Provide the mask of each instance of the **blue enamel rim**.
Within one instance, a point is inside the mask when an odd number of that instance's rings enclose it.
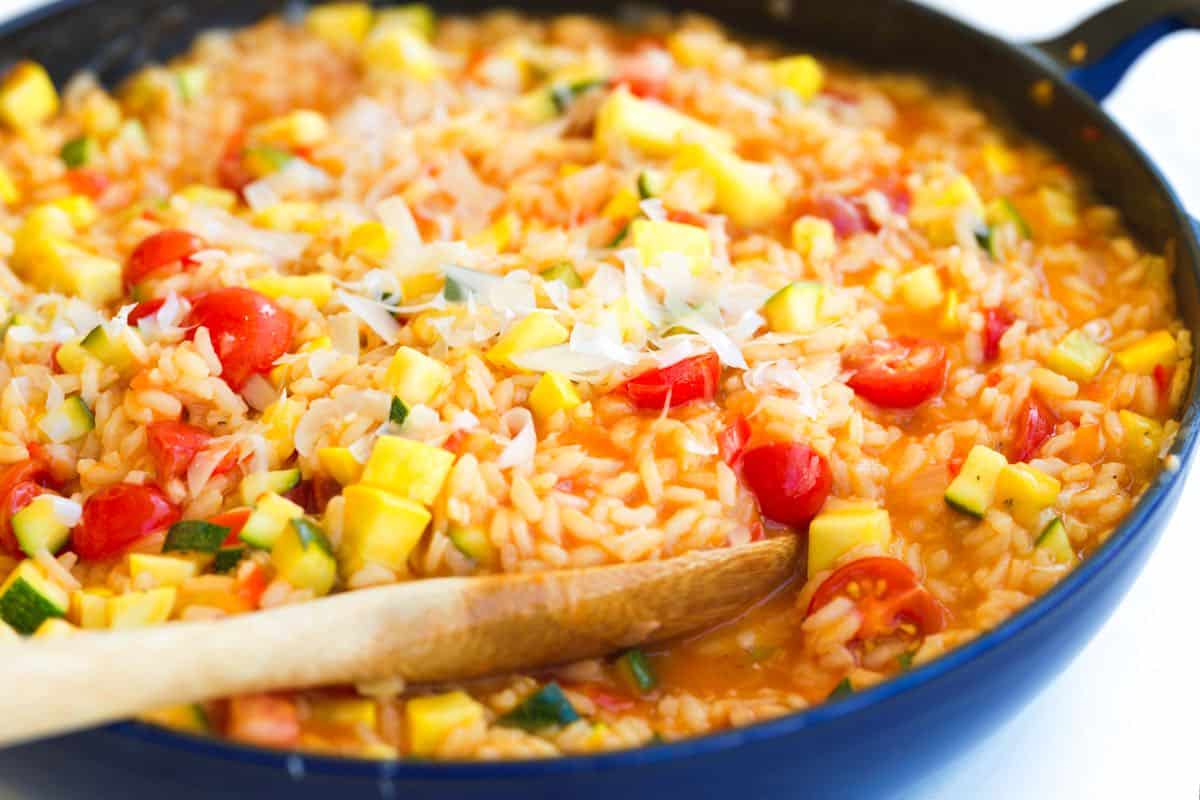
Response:
[[[787,735],[850,716],[939,679],[999,647],[1062,604],[1077,589],[1093,579],[1144,532],[1144,526],[1168,500],[1173,489],[1186,475],[1186,467],[1196,446],[1200,408],[1200,383],[1197,379],[1198,364],[1193,367],[1191,394],[1171,453],[1178,458],[1178,469],[1162,471],[1109,540],[1056,586],[992,630],[925,665],[834,702],[828,702],[803,711],[745,727],[684,740],[591,756],[568,756],[556,759],[488,762],[385,761],[269,750],[172,730],[135,721],[116,723],[99,730],[210,758],[235,760],[254,765],[275,767],[297,778],[309,773],[379,780],[428,779],[480,780],[615,770],[702,755]],[[1115,137],[1156,179],[1178,218],[1183,257],[1190,262],[1190,278],[1200,286],[1200,221],[1190,220],[1172,187],[1147,155],[1098,104],[1066,75],[1048,67],[1044,58],[1030,47],[1004,42],[926,6],[925,12],[949,20],[963,35],[983,36],[1003,44],[1038,64],[1046,77],[1075,100],[1090,108],[1106,129],[1104,134]],[[0,25],[0,36],[84,3],[89,0],[57,0]]]

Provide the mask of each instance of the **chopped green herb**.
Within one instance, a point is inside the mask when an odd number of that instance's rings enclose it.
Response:
[[[213,570],[217,573],[226,573],[230,571],[240,563],[246,552],[246,547],[224,547],[217,551],[213,563]]]
[[[620,246],[628,236],[630,232],[632,224],[632,220],[624,225],[607,245],[608,248],[615,248]]]
[[[444,298],[450,302],[464,302],[468,297],[471,291],[452,278],[446,275],[444,282],[443,293]]]
[[[897,655],[897,660],[902,670],[908,670],[912,667],[914,652],[905,652]]]
[[[304,549],[314,545],[323,550],[331,556],[333,555],[333,548],[323,529],[315,523],[305,517],[298,517],[289,521],[295,530]]]
[[[605,85],[607,81],[603,79],[587,79],[565,84],[558,84],[550,88],[550,96],[557,113],[565,113],[575,99],[595,88]]]
[[[174,73],[181,96],[185,102],[190,102],[202,94],[207,86],[208,72],[204,67],[198,66],[179,67]]]
[[[854,693],[853,687],[848,677],[842,679],[832,691],[826,699],[830,701],[841,699]]]
[[[389,413],[389,421],[397,425],[403,425],[409,413],[409,410],[405,403],[398,397],[393,397],[391,403]]]
[[[70,140],[63,145],[60,151],[60,156],[66,166],[71,169],[85,166],[95,158],[97,153],[97,144],[91,137],[82,136]]]
[[[164,552],[173,551],[217,552],[232,530],[229,527],[199,520],[185,520],[176,523],[169,529],[162,548]]]
[[[621,655],[617,661],[617,667],[623,678],[633,687],[642,693],[650,692],[656,687],[658,682],[657,677],[649,661],[643,652],[637,649],[632,649]]]
[[[549,683],[531,695],[512,711],[500,719],[501,724],[533,731],[556,725],[565,725],[580,719],[578,714],[557,683]]]

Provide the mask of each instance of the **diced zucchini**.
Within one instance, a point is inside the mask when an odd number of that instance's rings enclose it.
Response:
[[[976,188],[965,175],[958,174],[928,181],[920,185],[915,192],[909,217],[913,225],[927,237],[935,247],[944,247],[954,244],[957,240],[958,223],[961,215],[968,215],[976,223],[982,223],[985,211],[983,203]]]
[[[222,547],[215,553],[212,568],[215,574],[224,574],[230,572],[238,565],[246,554],[246,547],[233,546],[231,547]]]
[[[27,505],[12,516],[11,521],[12,530],[22,551],[32,557],[40,551],[47,551],[53,554],[62,549],[70,538],[71,529],[79,521],[81,510],[79,504],[54,494],[43,494],[35,498]]]
[[[29,130],[47,121],[57,113],[59,106],[59,97],[51,78],[41,65],[31,61],[21,61],[9,70],[0,84],[0,119],[11,128],[18,130]]]
[[[398,397],[393,397],[389,409],[389,422],[397,426],[402,426],[408,417],[409,410],[406,404]]]
[[[132,352],[123,336],[111,334],[103,325],[98,325],[89,332],[80,342],[80,347],[103,363],[112,366],[122,373],[129,371],[136,363]]]
[[[400,572],[405,572],[408,557],[419,541],[431,519],[430,511],[414,501],[380,489],[360,484],[356,484],[345,488],[344,535],[343,549],[348,555],[350,570],[356,569],[364,564],[378,564]]]
[[[550,98],[558,114],[564,114],[570,107],[574,100],[590,91],[601,88],[607,84],[606,78],[587,78],[566,82],[556,82],[549,87]]]
[[[808,544],[808,577],[831,568],[835,562],[851,549],[870,544],[886,547],[891,541],[890,517],[887,511],[869,503],[863,503],[820,513],[810,524]]]
[[[277,538],[271,550],[271,559],[279,574],[297,588],[308,589],[318,596],[323,596],[331,590],[337,578],[337,563],[334,557],[332,546],[323,530],[313,522],[303,517],[291,519],[289,524]]]
[[[382,436],[376,442],[363,470],[362,483],[372,486],[428,506],[433,504],[441,490],[455,459],[454,454],[442,448],[397,436]]]
[[[708,271],[712,263],[712,244],[708,231],[696,226],[667,221],[636,219],[631,224],[630,229],[634,247],[638,250],[643,266],[659,265],[663,256],[669,253],[684,256],[692,273],[698,274]]]
[[[849,677],[845,677],[837,684],[827,697],[825,701],[835,701],[851,695],[855,692]]]
[[[447,533],[448,537],[457,550],[477,565],[487,567],[492,564],[494,556],[494,549],[484,529],[474,526],[462,526],[456,525],[450,527]]]
[[[272,174],[284,168],[294,157],[291,153],[272,146],[262,144],[245,148],[242,157],[242,164],[254,177],[261,178]]]
[[[941,305],[944,297],[943,285],[934,266],[926,265],[903,275],[898,279],[896,287],[901,299],[907,305],[916,312],[927,312]]]
[[[301,397],[287,397],[286,393],[263,410],[259,421],[265,428],[263,435],[271,447],[271,458],[269,463],[277,465],[287,461],[295,451],[295,432],[301,418],[307,409],[307,402]],[[320,347],[309,348],[312,343],[303,346],[302,351],[313,352]],[[272,488],[281,493],[292,487]],[[288,469],[277,472],[289,472]],[[246,499],[247,504],[253,501]]]
[[[318,462],[323,470],[337,481],[341,486],[348,486],[358,481],[362,475],[363,466],[354,456],[353,451],[345,447],[324,447],[317,450]]]
[[[95,160],[98,154],[98,143],[89,136],[80,136],[66,142],[60,150],[60,157],[67,168],[72,169],[82,167]]]
[[[1065,525],[1061,517],[1056,517],[1048,523],[1036,540],[1036,547],[1048,551],[1058,563],[1069,564],[1074,562],[1076,556],[1066,531]]]
[[[1042,521],[1042,513],[1055,504],[1061,489],[1061,483],[1054,477],[1024,463],[1007,464],[1000,472],[997,478],[995,488],[995,502],[1010,513],[1017,522],[1027,527],[1037,527]]]
[[[69,597],[66,591],[46,577],[33,561],[25,560],[18,565],[0,588],[0,618],[18,632],[27,635],[33,634],[47,619],[65,617],[69,606]]]
[[[427,404],[449,385],[451,380],[451,372],[449,367],[440,361],[407,346],[402,346],[395,353],[385,373],[384,384],[391,394],[399,398],[410,408],[419,404]]]
[[[138,553],[130,553],[128,562],[130,576],[135,580],[144,574],[153,576],[156,586],[177,586],[198,574],[199,568],[196,561],[178,557]]]
[[[569,337],[569,331],[549,313],[545,311],[535,311],[513,324],[485,354],[487,360],[497,366],[516,370],[520,369],[512,360],[513,356],[529,351],[541,349],[565,343]]]
[[[824,69],[818,60],[809,55],[797,55],[775,61],[772,65],[772,75],[775,81],[781,88],[789,90],[802,100],[811,100],[822,88],[824,81]]]
[[[94,429],[95,423],[93,413],[78,395],[70,395],[59,406],[42,416],[38,423],[38,427],[50,442],[59,443],[69,442],[82,437]]]
[[[432,81],[441,75],[438,53],[421,34],[404,25],[385,25],[376,27],[367,38],[363,56],[369,69],[386,74],[397,74],[423,81]]]
[[[168,531],[162,547],[164,552],[176,551],[214,553],[219,549],[232,530],[226,526],[200,520],[183,520],[172,525]]]
[[[548,281],[557,281],[561,282],[571,289],[577,289],[583,287],[583,282],[581,278],[570,262],[562,262],[544,270],[540,273],[542,278]]]
[[[1178,357],[1178,351],[1175,338],[1169,331],[1161,330],[1144,337],[1135,343],[1113,353],[1116,362],[1124,371],[1144,375],[1153,374],[1156,367],[1161,366],[1168,367],[1174,365]]]
[[[763,314],[771,331],[803,334],[811,333],[821,327],[825,322],[820,311],[826,293],[824,288],[820,283],[800,281],[791,283],[771,295],[763,304]]]
[[[836,254],[836,234],[834,226],[827,220],[813,216],[801,216],[793,223],[791,231],[793,249],[812,262],[826,262]]]
[[[500,724],[524,729],[533,732],[553,726],[567,725],[579,719],[579,715],[557,683],[551,682],[538,689],[513,710],[498,720]]]
[[[618,152],[626,146],[651,156],[667,157],[673,154],[683,142],[703,142],[722,149],[731,148],[734,142],[731,135],[656,101],[639,99],[622,86],[612,92],[599,109],[595,125],[595,140],[602,153]]]
[[[1049,352],[1046,358],[1046,366],[1072,380],[1081,381],[1089,381],[1096,377],[1104,367],[1109,355],[1107,349],[1093,340],[1080,330],[1073,330]]]
[[[288,526],[291,520],[304,515],[304,510],[298,505],[274,493],[267,493],[260,497],[239,535],[240,539],[250,546],[270,550],[278,537]]]
[[[449,693],[413,698],[408,700],[405,707],[409,745],[413,755],[422,757],[433,756],[442,742],[452,730],[484,721],[486,714],[483,706],[460,689]]]
[[[1027,223],[1013,203],[1007,198],[1000,198],[989,203],[986,208],[984,217],[986,224],[984,228],[985,233],[980,236],[980,242],[993,258],[1000,258],[997,230],[1007,227],[1015,231],[1017,236],[1024,239],[1032,239],[1032,233]]]
[[[109,627],[115,630],[137,628],[163,623],[168,620],[173,609],[177,594],[176,586],[167,586],[144,591],[130,592],[112,597],[108,601]]]
[[[656,170],[647,169],[640,172],[637,179],[637,188],[639,197],[643,200],[661,196],[665,188],[666,180],[664,175],[660,172]]]
[[[281,470],[257,472],[245,476],[239,486],[242,502],[247,505],[253,505],[265,494],[272,493],[281,495],[296,487],[301,481],[301,471],[297,468]]]
[[[304,275],[272,275],[253,279],[247,282],[248,287],[270,298],[286,297],[309,300],[318,308],[324,307],[332,296],[334,288],[333,277],[325,273],[315,273]]]
[[[371,28],[374,18],[370,2],[335,2],[316,6],[310,9],[305,17],[305,27],[312,33],[335,47],[348,50],[356,47],[365,39]]]
[[[644,653],[638,649],[631,649],[619,656],[616,663],[618,672],[629,686],[639,693],[644,694],[654,690],[659,682],[652,666]]]
[[[1148,469],[1154,466],[1158,461],[1163,439],[1163,428],[1159,422],[1139,414],[1124,409],[1117,412],[1123,432],[1122,450],[1126,458],[1139,468]]]
[[[582,400],[571,381],[562,374],[555,372],[548,372],[541,376],[529,394],[529,406],[537,419],[544,420],[558,411],[568,411],[581,404]]]
[[[736,224],[748,228],[761,227],[775,220],[785,210],[787,199],[773,183],[771,170],[768,166],[745,161],[732,151],[709,143],[692,143],[681,148],[672,166],[677,170],[698,169],[716,183],[716,207]]]
[[[975,445],[969,452],[958,474],[947,488],[944,496],[948,505],[957,510],[981,519],[993,502],[997,480],[1007,461],[1003,455],[985,446]]]

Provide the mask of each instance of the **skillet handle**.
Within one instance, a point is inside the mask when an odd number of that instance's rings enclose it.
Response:
[[[1148,48],[1167,35],[1188,28],[1200,28],[1200,0],[1125,0],[1109,6],[1057,37],[1033,43],[1033,48],[1038,51],[1071,81],[1098,102],[1106,98],[1118,84],[1126,72]]]

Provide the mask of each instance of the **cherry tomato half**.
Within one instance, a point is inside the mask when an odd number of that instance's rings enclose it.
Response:
[[[807,445],[799,442],[780,442],[754,447],[744,451],[741,457],[741,478],[755,495],[764,516],[775,522],[797,528],[804,528],[819,512],[828,497],[832,483],[831,471],[824,457]]]
[[[642,98],[656,98],[662,95],[670,75],[672,63],[669,55],[659,47],[651,45],[643,48],[638,52],[622,61],[612,81],[613,86],[626,86],[631,93]]]
[[[738,415],[727,427],[718,434],[717,443],[720,456],[727,464],[732,465],[739,459],[751,435],[751,430],[749,424],[743,415]]]
[[[252,512],[251,508],[237,508],[211,517],[208,522],[228,528],[230,532],[221,545],[230,546],[238,544],[241,531]]]
[[[185,474],[195,455],[204,449],[212,438],[211,434],[199,427],[178,421],[157,421],[147,425],[147,442],[150,453],[156,465],[156,472],[160,481],[165,481]],[[236,452],[231,450],[214,469],[213,474],[218,475],[229,471],[237,462]]]
[[[1015,433],[1010,451],[1010,462],[1026,462],[1033,458],[1044,443],[1053,435],[1056,425],[1056,420],[1051,410],[1035,397],[1030,396],[1017,414]]]
[[[997,307],[985,309],[984,314],[984,359],[991,362],[998,358],[1000,341],[1004,334],[1015,323],[1015,317],[1004,308]]]
[[[874,225],[862,204],[838,195],[821,194],[812,198],[808,205],[808,213],[826,220],[831,223],[838,238],[844,238],[871,230]]]
[[[127,320],[129,325],[136,325],[142,319],[150,316],[159,311],[166,302],[166,298],[160,298],[139,303],[128,315]]]
[[[117,556],[140,539],[167,528],[180,519],[180,510],[157,487],[132,484],[118,484],[98,491],[85,501],[80,522],[72,534],[72,549],[83,559],[100,560]]]
[[[263,693],[230,698],[226,734],[234,740],[261,746],[281,748],[291,747],[299,742],[301,729],[296,703],[288,697]]]
[[[8,466],[0,475],[0,548],[9,555],[20,556],[20,548],[11,527],[11,517],[27,505],[37,496],[49,491],[46,487],[51,481],[51,475],[47,465],[41,459],[31,458]]]
[[[111,184],[111,180],[104,174],[93,169],[83,168],[69,170],[66,174],[66,180],[72,191],[77,194],[85,195],[93,199],[97,198],[105,192]]]
[[[240,389],[251,375],[268,371],[278,357],[289,351],[292,341],[292,322],[289,314],[262,294],[246,288],[232,287],[215,290],[194,298],[190,320],[193,324],[207,328],[215,351],[223,366],[222,377],[235,390]]]
[[[243,157],[245,149],[245,131],[237,131],[228,141],[217,166],[217,180],[219,185],[240,194],[245,187],[254,180],[254,176],[247,168],[244,163]]]
[[[861,397],[881,407],[902,409],[915,407],[937,395],[944,386],[947,365],[945,348],[939,343],[905,337],[894,339],[877,341],[846,354],[845,365],[853,373],[847,383]]]
[[[947,611],[920,583],[915,574],[903,561],[889,557],[877,556],[855,560],[833,572],[818,588],[811,600],[807,613],[812,614],[839,596],[845,596],[854,601],[863,619],[855,638],[865,640],[893,633],[904,624],[911,625],[919,637],[943,630],[947,622]]]
[[[670,366],[644,372],[627,381],[622,389],[636,407],[645,410],[660,410],[666,407],[673,408],[695,400],[710,400],[715,394],[720,380],[721,368],[718,356],[713,352],[684,359]]]
[[[177,272],[195,263],[190,257],[206,247],[205,240],[186,231],[174,229],[167,229],[151,235],[139,243],[130,256],[125,269],[124,276],[126,285],[133,285],[150,276],[163,276]]]

